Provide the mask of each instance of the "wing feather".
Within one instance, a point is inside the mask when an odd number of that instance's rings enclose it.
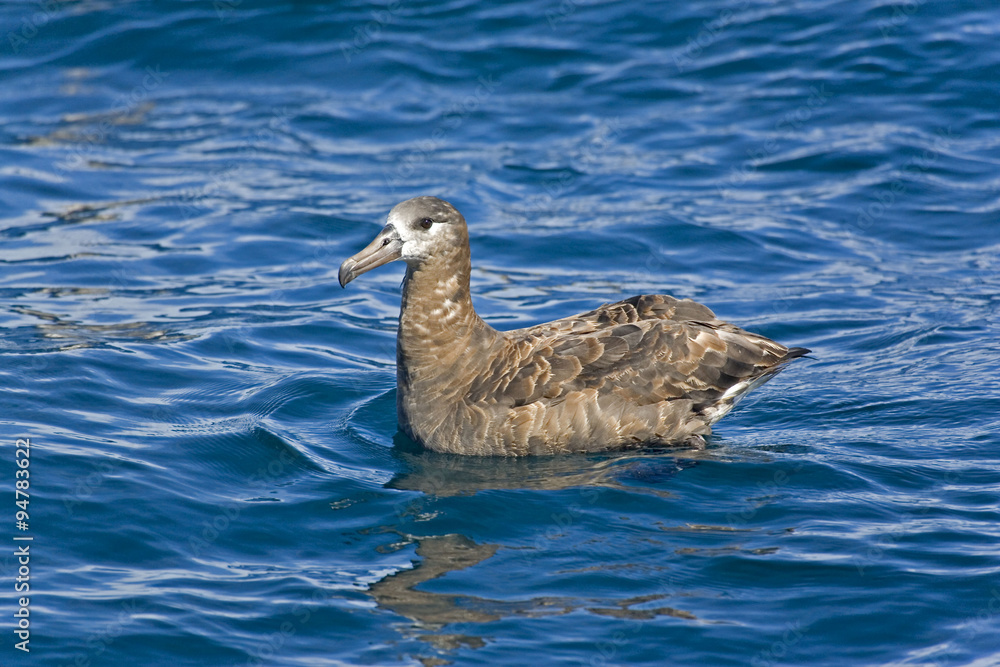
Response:
[[[565,402],[566,418],[577,428],[587,420],[580,393],[594,391],[599,402],[613,395],[625,405],[639,406],[690,398],[695,409],[704,411],[719,401],[739,398],[730,391],[742,383],[750,387],[756,378],[775,373],[790,353],[786,347],[717,319],[710,309],[689,299],[681,300],[665,295],[639,295],[583,314],[508,333],[508,346],[494,361],[488,373],[478,377],[467,398],[473,403],[489,399],[511,408],[541,402],[549,406]]]

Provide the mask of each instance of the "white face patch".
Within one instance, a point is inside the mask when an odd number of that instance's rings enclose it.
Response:
[[[395,230],[395,234],[401,243],[400,258],[413,265],[437,256],[451,256],[467,242],[464,219],[448,202],[431,196],[421,196],[397,204],[389,213],[387,223]]]
[[[417,221],[406,218],[393,212],[388,216],[387,223],[392,225],[403,244],[401,258],[406,261],[420,261],[433,256],[453,243],[449,233],[448,224],[442,223],[432,223],[430,227],[425,229]]]

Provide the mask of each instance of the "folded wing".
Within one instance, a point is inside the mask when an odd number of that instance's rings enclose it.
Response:
[[[726,414],[740,397],[772,376],[788,361],[809,352],[801,347],[791,349],[717,319],[709,308],[689,300],[680,300],[664,295],[644,295],[607,305],[583,314],[508,333],[509,347],[494,360],[490,370],[478,377],[469,394],[470,401],[499,404],[511,409],[538,403],[553,407],[581,392],[597,396],[601,404],[639,407],[670,401],[690,401],[690,412],[711,424]]]

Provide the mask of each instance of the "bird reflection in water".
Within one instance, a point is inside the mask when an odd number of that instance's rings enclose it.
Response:
[[[538,546],[481,544],[461,534],[415,536],[400,529],[398,525],[371,529],[398,535],[391,548],[395,550],[416,544],[414,567],[385,577],[371,585],[368,592],[379,608],[409,619],[410,623],[402,629],[403,634],[429,644],[435,650],[435,656],[413,656],[426,665],[449,664],[449,654],[461,649],[478,649],[488,644],[488,623],[512,617],[541,617],[567,614],[581,609],[600,616],[641,621],[663,617],[696,620],[690,612],[656,603],[673,595],[667,592],[622,599],[541,596],[520,600],[493,599],[476,595],[433,592],[428,582],[484,564],[502,549],[524,549],[526,557],[536,553]],[[438,500],[490,490],[578,490],[584,499],[613,488],[669,497],[670,493],[649,483],[651,479],[662,481],[684,469],[698,464],[696,460],[678,458],[676,447],[669,455],[649,452],[498,460],[428,452],[398,433],[393,452],[403,460],[406,471],[396,476],[385,487],[422,493],[398,504],[398,516],[420,523],[439,516],[433,506]],[[484,624],[482,634],[446,632],[448,624]],[[700,457],[712,456],[704,450],[693,450],[690,454]],[[669,579],[663,572],[650,572],[651,578]],[[634,567],[619,563],[610,568]],[[629,486],[638,479],[643,487]]]
[[[464,647],[473,649],[485,647],[487,641],[483,636],[440,632],[450,623],[487,623],[509,617],[540,617],[566,614],[582,609],[597,615],[640,621],[665,616],[697,621],[694,614],[668,606],[633,608],[667,598],[667,594],[646,595],[615,601],[545,596],[516,601],[504,601],[475,596],[437,593],[418,589],[419,585],[457,571],[476,566],[495,555],[500,546],[495,544],[479,544],[461,534],[422,537],[403,536],[417,542],[416,555],[422,559],[411,569],[389,575],[372,585],[368,591],[380,608],[408,618],[415,625],[404,633],[429,644],[440,653],[438,657],[416,656],[425,665],[441,665],[451,663],[440,656]]]

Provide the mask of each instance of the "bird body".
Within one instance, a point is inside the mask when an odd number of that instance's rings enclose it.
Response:
[[[383,230],[369,246],[343,263],[339,272],[342,286],[364,272],[398,258],[407,261],[397,339],[397,413],[399,425],[410,438],[437,452],[475,455],[543,455],[682,443],[702,445],[713,423],[725,415],[744,394],[773,376],[785,363],[808,352],[803,348],[790,348],[717,319],[710,309],[693,301],[664,295],[640,295],[577,315],[530,327],[501,333],[482,320],[473,308],[469,288],[471,264],[466,221],[450,204],[434,197],[417,197],[394,207]]]

